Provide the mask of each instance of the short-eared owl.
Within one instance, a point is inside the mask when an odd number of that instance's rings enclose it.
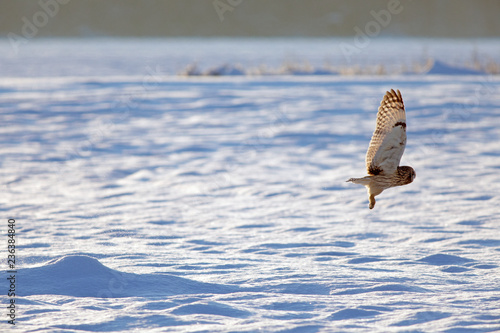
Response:
[[[386,93],[382,101],[378,110],[376,125],[366,156],[366,165],[369,176],[361,178],[352,178],[347,181],[366,186],[369,198],[369,208],[373,209],[375,205],[375,196],[379,195],[384,190],[388,188],[409,184],[413,181],[416,175],[414,169],[408,166],[399,166],[400,160],[403,154],[406,143],[406,118],[403,100],[400,91],[391,90]]]

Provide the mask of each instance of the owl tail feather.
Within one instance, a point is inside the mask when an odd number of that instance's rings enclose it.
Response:
[[[361,178],[351,178],[345,182],[351,182],[355,184],[359,184],[361,185],[368,186],[370,184],[370,180],[371,181],[369,176]]]

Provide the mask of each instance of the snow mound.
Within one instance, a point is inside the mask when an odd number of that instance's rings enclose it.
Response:
[[[456,67],[445,63],[438,60],[434,60],[429,68],[425,74],[432,75],[484,75],[485,73],[483,72],[461,67]]]
[[[209,68],[205,70],[201,70],[196,64],[191,64],[178,74],[182,76],[243,76],[254,75],[259,76],[282,75],[300,76],[311,75],[313,76],[318,75],[338,75],[339,72],[331,68],[319,67],[321,68],[314,67],[310,65],[296,64],[285,64],[278,68],[272,68],[265,66],[255,67],[245,67],[240,64],[225,64]]]
[[[226,64],[210,68],[204,71],[200,70],[196,64],[192,64],[182,71],[181,71],[180,75],[191,76],[230,76],[247,75],[246,70],[242,66],[237,64],[235,65]]]
[[[431,265],[435,265],[439,266],[444,265],[461,265],[466,263],[473,262],[473,260],[454,255],[444,254],[434,254],[421,259],[419,260],[421,261]]]
[[[258,67],[244,66],[238,63],[236,64],[227,63],[222,65],[214,66],[204,70],[200,69],[197,64],[191,64],[177,74],[184,76],[271,76],[275,75],[298,76],[314,76],[345,75],[349,76],[356,75],[378,75],[390,73],[395,74],[412,75],[416,74],[433,75],[483,75],[487,74],[486,72],[468,68],[464,65],[453,65],[434,59],[428,59],[426,63],[422,66],[418,66],[408,71],[403,71],[393,68],[391,69],[381,64],[377,66],[342,66],[338,65],[334,67],[330,65],[326,66],[316,66],[306,63],[285,63],[278,67],[271,67],[266,65],[262,65]]]
[[[69,255],[49,262],[40,267],[28,268],[19,270],[18,275],[23,286],[19,292],[20,296],[50,294],[80,297],[105,297],[161,296],[182,294],[225,293],[237,291],[237,287],[200,282],[175,276],[160,274],[138,274],[121,272],[107,267],[94,258],[82,255]]]
[[[246,73],[242,66],[238,65],[231,65],[225,64],[227,65],[224,65],[209,69],[205,74],[205,75],[214,76],[230,75],[228,76],[237,75],[245,75]]]

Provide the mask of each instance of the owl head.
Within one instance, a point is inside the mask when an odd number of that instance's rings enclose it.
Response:
[[[400,166],[402,167],[398,167],[398,171],[399,175],[405,185],[406,184],[412,183],[416,176],[416,174],[413,168],[409,166]]]

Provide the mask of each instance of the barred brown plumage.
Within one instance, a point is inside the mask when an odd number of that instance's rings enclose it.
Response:
[[[369,208],[373,209],[375,205],[375,196],[379,195],[384,190],[392,187],[405,185],[410,183],[415,179],[416,175],[414,169],[408,166],[399,166],[400,161],[404,151],[406,143],[406,115],[402,96],[399,90],[395,91],[391,89],[391,91],[387,91],[382,100],[377,115],[376,128],[371,139],[365,160],[367,169],[369,176],[361,178],[352,178],[347,181],[366,186],[369,198]]]

